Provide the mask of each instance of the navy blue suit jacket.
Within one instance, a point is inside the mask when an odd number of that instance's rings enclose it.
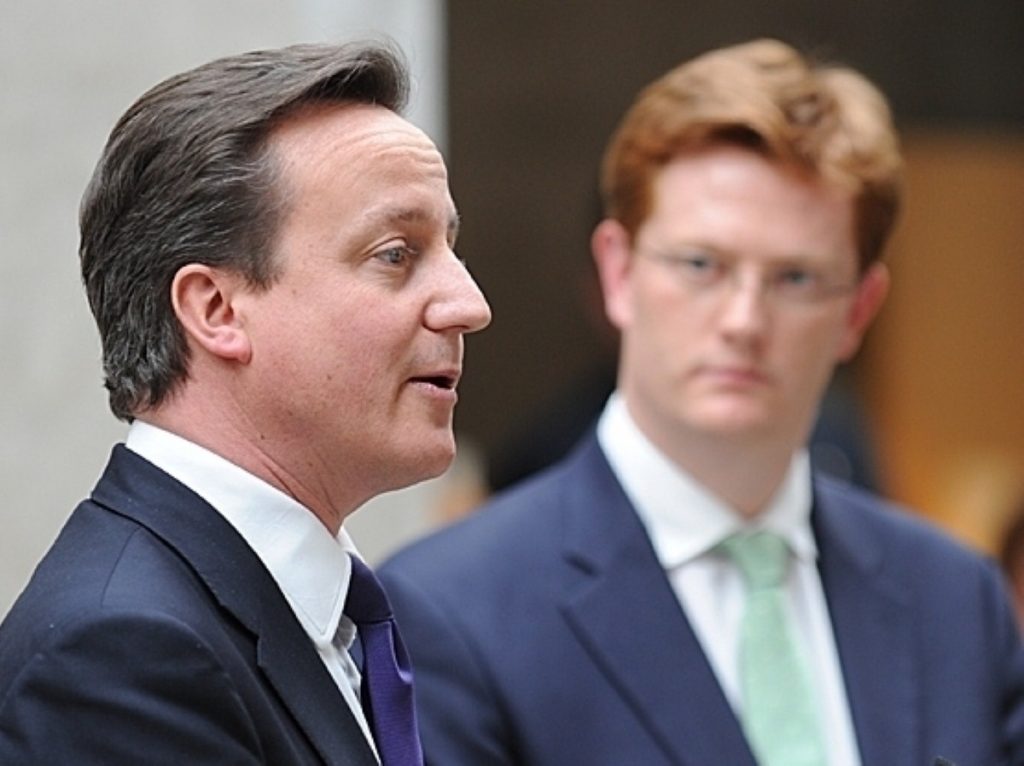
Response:
[[[407,639],[415,669],[422,736],[428,760],[438,766],[525,764],[532,766],[754,766],[740,726],[656,557],[647,535],[591,434],[560,465],[504,494],[467,520],[401,552],[380,570]],[[820,552],[820,572],[830,610],[859,749],[865,766],[929,766],[939,754],[962,766],[1024,764],[1024,670],[1020,640],[998,571],[987,561],[875,497],[816,478],[813,526]]]
[[[123,446],[117,446],[91,498],[76,509],[0,628],[0,764],[337,764],[373,766],[377,763],[346,703],[269,573],[246,543],[218,513],[187,488]]]

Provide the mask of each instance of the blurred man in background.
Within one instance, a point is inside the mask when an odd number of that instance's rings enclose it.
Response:
[[[886,99],[864,77],[845,67],[815,65],[781,42],[762,40],[709,53],[677,67],[645,89],[622,120],[603,158],[602,187],[606,215],[591,238],[608,317],[622,334],[617,386],[592,432],[559,465],[499,496],[475,516],[399,554],[380,571],[411,640],[426,757],[439,764],[770,766],[925,764],[940,755],[964,764],[1024,763],[1024,656],[1006,593],[994,566],[875,496],[812,471],[805,444],[835,365],[853,357],[886,296],[890,276],[879,259],[899,208],[901,158]]]

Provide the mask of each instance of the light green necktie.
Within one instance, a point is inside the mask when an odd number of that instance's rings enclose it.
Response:
[[[761,766],[823,766],[827,763],[822,735],[817,718],[816,707],[806,667],[797,645],[793,640],[785,606],[782,586],[789,559],[786,543],[776,534],[761,531],[735,535],[722,542],[721,547],[739,567],[748,588],[739,641],[740,671],[743,699],[743,724],[749,742]]]

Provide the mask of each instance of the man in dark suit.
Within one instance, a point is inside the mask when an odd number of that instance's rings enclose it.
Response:
[[[400,553],[380,570],[411,644],[426,761],[447,766],[797,765],[922,766],[941,756],[961,764],[1024,764],[1024,654],[1000,578],[993,565],[875,496],[813,473],[805,444],[834,365],[852,356],[886,295],[889,276],[879,257],[897,212],[901,160],[886,101],[873,85],[849,68],[814,65],[778,41],[763,40],[711,52],[675,68],[641,92],[609,143],[601,173],[606,215],[591,238],[608,316],[622,334],[617,386],[596,426],[562,463],[501,495],[466,521]]]
[[[406,659],[378,585],[341,526],[348,515],[371,496],[442,473],[454,455],[452,418],[465,335],[488,324],[489,307],[453,249],[458,222],[442,157],[430,139],[398,115],[407,95],[407,74],[395,51],[374,43],[340,46],[297,46],[225,58],[169,79],[142,96],[115,126],[82,203],[80,250],[83,280],[100,331],[111,409],[131,424],[125,445],[117,445],[91,497],[77,507],[0,628],[0,762],[15,764],[422,764]]]

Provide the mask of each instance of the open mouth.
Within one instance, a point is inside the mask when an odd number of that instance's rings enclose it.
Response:
[[[453,390],[457,382],[456,376],[442,375],[426,376],[412,378],[413,382],[426,384],[444,390]]]

